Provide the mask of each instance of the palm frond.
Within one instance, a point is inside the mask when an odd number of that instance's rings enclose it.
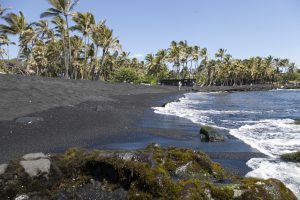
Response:
[[[75,6],[79,3],[79,0],[74,0],[73,4],[72,2],[69,8],[69,12],[73,10]]]
[[[39,16],[42,18],[49,17],[53,17],[58,15],[62,12],[59,10],[54,8],[50,8],[48,9]]]
[[[57,0],[47,0],[49,4],[55,8],[56,9],[61,10],[60,2]]]

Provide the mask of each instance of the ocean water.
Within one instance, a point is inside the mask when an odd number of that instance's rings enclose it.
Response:
[[[247,92],[225,93],[190,93],[179,99],[179,101],[170,103],[163,107],[159,107],[153,108],[155,113],[168,115],[172,115],[188,119],[197,124],[202,125],[210,125],[219,128],[228,130],[230,134],[243,141],[247,144],[268,156],[267,158],[254,158],[249,160],[247,164],[252,170],[246,176],[250,177],[269,178],[275,178],[280,180],[286,184],[296,195],[300,199],[300,163],[284,162],[280,160],[280,155],[286,153],[294,152],[300,150],[300,125],[295,125],[294,119],[300,119],[300,90],[273,90],[271,91]]]

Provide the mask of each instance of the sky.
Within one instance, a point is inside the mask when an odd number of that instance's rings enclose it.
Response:
[[[219,48],[223,48],[234,57],[243,59],[253,56],[266,56],[270,55],[281,58],[287,58],[296,63],[299,69],[300,63],[300,0],[81,0],[75,8],[76,11],[83,12],[93,12],[97,21],[106,19],[108,26],[114,30],[114,34],[119,37],[123,50],[129,52],[133,56],[143,59],[146,54],[150,53],[154,53],[159,49],[165,49],[169,47],[171,41],[187,40],[189,45],[197,45],[208,48],[209,55],[213,57],[215,53]],[[15,12],[22,11],[29,22],[37,21],[41,12],[50,7],[46,0],[0,0],[3,7],[11,7],[11,12]],[[10,48],[11,58],[17,55],[17,46]]]

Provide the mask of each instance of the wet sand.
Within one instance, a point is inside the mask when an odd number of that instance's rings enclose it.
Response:
[[[188,147],[207,152],[214,160],[219,162],[226,168],[240,175],[244,175],[249,169],[245,164],[249,158],[263,156],[238,139],[231,137],[224,143],[209,144],[201,143],[199,137],[199,127],[184,119],[154,114],[150,107],[160,106],[177,98],[185,92],[183,91],[178,92],[176,87],[154,87],[126,84],[115,84],[100,82],[80,81],[61,79],[0,75],[0,163],[7,162],[28,153],[35,152],[53,153],[62,152],[71,147],[76,147],[106,149],[140,149],[152,142],[158,143],[164,146],[171,146]],[[30,118],[21,118],[25,116]]]

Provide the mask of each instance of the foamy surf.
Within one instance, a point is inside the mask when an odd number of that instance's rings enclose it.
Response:
[[[294,120],[290,119],[277,119],[273,120],[269,119],[267,120],[263,120],[255,122],[252,124],[247,124],[237,129],[231,129],[229,133],[234,136],[242,140],[248,144],[252,147],[257,149],[261,152],[271,157],[275,158],[285,153],[290,153],[296,149],[300,149],[300,126],[294,124]]]
[[[176,116],[188,119],[197,124],[202,125],[209,125],[215,127],[229,130],[230,134],[243,141],[247,144],[270,157],[267,158],[255,158],[248,161],[247,165],[254,170],[245,175],[249,177],[268,178],[275,178],[280,180],[288,186],[296,195],[300,200],[300,165],[295,163],[284,162],[280,159],[280,155],[300,150],[300,126],[295,124],[293,118],[300,118],[300,90],[284,90],[275,90],[263,92],[225,93],[193,93],[187,94],[176,102],[169,103],[164,107],[157,107],[153,108],[155,113]]]
[[[254,170],[245,175],[248,177],[257,177],[265,179],[271,178],[275,178],[282,181],[288,188],[292,190],[299,200],[300,196],[300,187],[299,189],[300,181],[300,165],[297,163],[286,162],[282,162],[278,159],[256,158],[251,158],[247,163],[248,166]]]

